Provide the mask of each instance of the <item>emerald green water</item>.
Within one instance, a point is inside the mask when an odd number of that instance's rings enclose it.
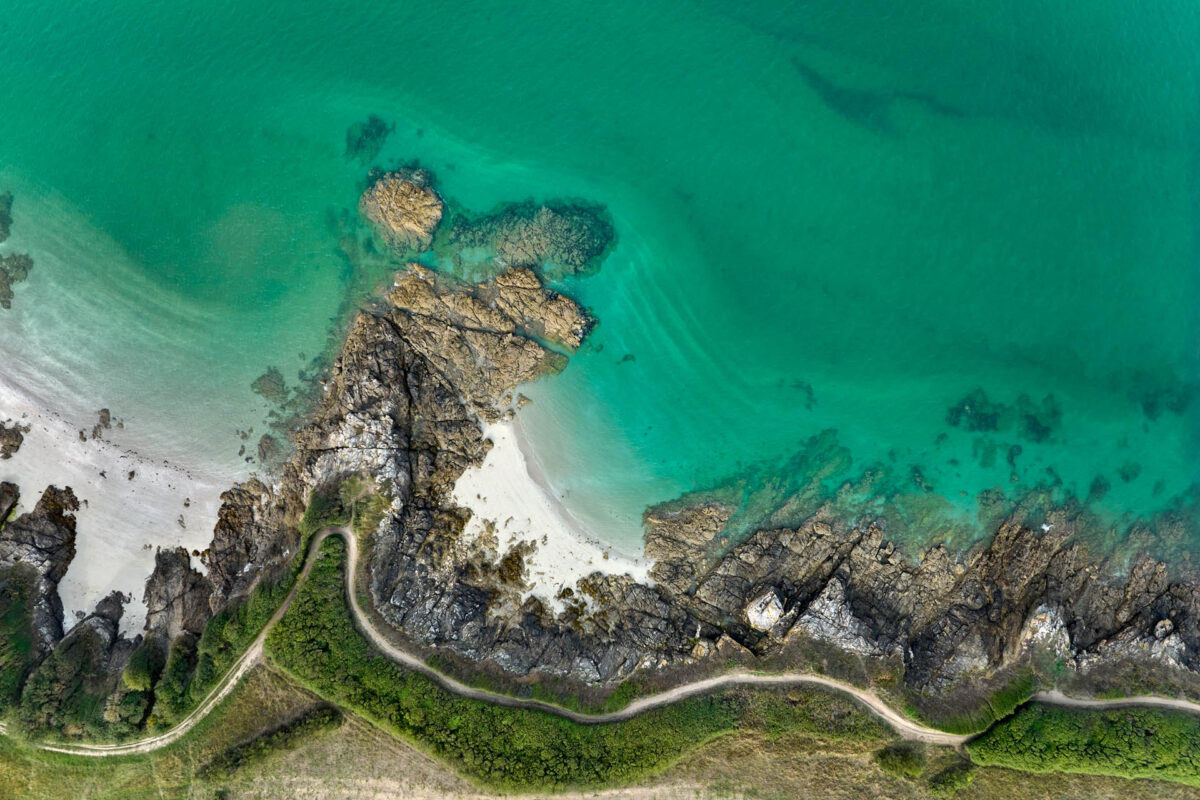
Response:
[[[37,267],[0,323],[6,374],[78,413],[108,404],[165,455],[202,457],[233,473],[246,469],[234,430],[262,423],[265,405],[248,386],[269,364],[291,377],[323,346],[350,280],[329,217],[353,208],[366,166],[344,157],[346,127],[376,113],[397,125],[376,163],[417,159],[437,172],[443,193],[477,209],[520,198],[584,197],[609,206],[620,240],[599,274],[564,285],[602,320],[592,341],[561,376],[530,387],[522,421],[547,482],[589,529],[619,544],[635,547],[645,506],[744,477],[748,488],[803,486],[813,465],[832,463],[824,489],[882,467],[872,491],[894,499],[942,497],[945,518],[973,521],[979,492],[998,487],[1013,498],[1039,485],[1085,499],[1108,519],[1128,521],[1174,507],[1196,485],[1200,189],[1200,8],[1180,0],[1133,8],[1113,0],[1084,4],[1016,2],[992,7],[933,0],[896,4],[872,1],[651,3],[382,5],[347,10],[325,2],[83,5],[49,12],[43,4],[8,3],[0,16],[6,59],[0,98],[0,183],[17,193],[13,247],[33,251]],[[977,389],[1003,407],[994,424],[977,409],[950,425],[947,413]],[[825,430],[806,467],[790,460]]]

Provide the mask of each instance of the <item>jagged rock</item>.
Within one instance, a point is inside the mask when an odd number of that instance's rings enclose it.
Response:
[[[773,591],[768,591],[767,593],[753,600],[745,609],[745,615],[751,628],[761,632],[769,632],[783,615],[783,605],[777,594]]]
[[[184,547],[156,551],[154,571],[147,582],[143,599],[147,607],[145,631],[147,637],[153,636],[168,643],[185,631],[199,636],[211,613],[210,600],[212,589],[204,575],[192,568],[189,554]]]
[[[18,452],[24,440],[24,434],[30,432],[30,426],[11,421],[7,423],[0,423],[0,459],[9,459]]]
[[[399,170],[380,175],[361,197],[359,207],[362,214],[371,222],[390,245],[402,251],[429,249],[433,235],[442,217],[442,201],[431,185],[431,177],[427,171],[419,170]]]
[[[862,655],[881,656],[885,654],[872,640],[870,629],[855,616],[846,598],[844,584],[840,578],[835,577],[829,581],[824,591],[810,603],[791,629],[792,633],[802,633],[816,640],[832,644],[843,651]]]
[[[0,482],[0,525],[4,524],[18,503],[20,495],[17,485],[6,481]]]
[[[22,567],[32,570],[35,576],[32,622],[35,634],[34,649],[39,659],[63,637],[63,610],[57,587],[75,554],[75,513],[80,505],[70,487],[62,489],[52,486],[46,489],[33,510],[16,518],[0,529],[0,567]]]
[[[252,479],[221,494],[222,502],[210,547],[202,554],[202,561],[208,569],[207,581],[211,587],[214,612],[224,607],[233,599],[246,595],[261,577],[275,573],[298,548],[299,537],[294,528],[284,523],[288,508],[285,499],[275,495],[260,480]],[[179,594],[183,587],[177,587],[173,594]]]

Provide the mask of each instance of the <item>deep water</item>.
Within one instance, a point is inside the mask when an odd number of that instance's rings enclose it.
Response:
[[[1178,0],[1133,8],[1123,2],[966,4],[948,0],[769,2],[341,4],[255,1],[234,3],[8,4],[1,11],[0,186],[15,193],[13,247],[34,252],[36,268],[0,320],[5,371],[76,413],[109,405],[166,456],[196,455],[244,472],[238,430],[264,430],[268,402],[249,391],[253,378],[278,365],[290,385],[334,333],[339,309],[392,266],[355,246],[354,205],[368,166],[415,160],[435,171],[443,193],[479,211],[509,199],[584,198],[607,205],[620,239],[599,273],[562,284],[602,320],[592,340],[562,375],[525,390],[535,401],[521,413],[535,456],[552,488],[595,534],[635,548],[643,508],[690,491],[731,485],[750,503],[743,524],[817,479],[811,503],[869,472],[865,493],[892,500],[904,537],[965,542],[981,533],[979,493],[1016,498],[1044,486],[1058,502],[1074,496],[1118,528],[1178,506],[1200,478],[1197,444],[1200,92],[1200,7]]]

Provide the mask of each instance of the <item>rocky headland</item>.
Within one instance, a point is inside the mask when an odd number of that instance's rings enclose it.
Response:
[[[146,589],[147,619],[140,643],[104,636],[107,671],[115,676],[135,644],[152,645],[165,656],[173,641],[200,639],[213,616],[242,602],[258,584],[279,578],[302,553],[301,520],[310,502],[354,478],[375,486],[377,512],[362,534],[372,612],[404,643],[515,685],[542,678],[580,692],[610,691],[625,679],[667,682],[680,673],[723,669],[732,661],[765,667],[802,662],[862,682],[877,681],[936,711],[939,703],[963,695],[982,696],[1020,670],[1042,670],[1095,687],[1133,669],[1177,690],[1200,691],[1200,590],[1191,578],[1172,578],[1165,564],[1144,557],[1127,570],[1092,556],[1078,536],[1077,519],[1064,509],[1031,523],[1019,512],[1002,522],[989,540],[962,554],[937,546],[920,553],[901,552],[876,518],[843,519],[826,506],[800,524],[728,536],[732,506],[688,497],[645,512],[645,554],[654,562],[648,582],[597,571],[552,599],[522,592],[526,541],[504,549],[493,539],[463,535],[471,512],[450,500],[456,480],[488,454],[484,425],[516,413],[518,385],[563,369],[594,323],[582,306],[544,285],[543,250],[533,249],[532,266],[509,265],[487,280],[470,284],[411,263],[399,271],[386,297],[356,315],[312,416],[294,434],[295,449],[272,485],[255,480],[227,491],[201,574],[185,550],[160,551]],[[63,638],[56,587],[74,551],[71,491],[49,489],[34,510],[0,529],[0,559],[5,565],[28,564],[36,572],[38,645],[45,651]],[[362,212],[400,247],[427,245],[437,233],[443,204],[426,173],[383,173],[362,197]],[[588,264],[601,251],[590,216],[581,229],[553,237],[557,247],[579,244],[558,262]],[[119,617],[108,602],[90,626]]]

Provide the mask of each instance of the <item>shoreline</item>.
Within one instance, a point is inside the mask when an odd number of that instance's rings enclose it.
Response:
[[[464,528],[464,536],[476,540],[487,533],[488,522],[493,525],[499,551],[503,552],[523,542],[533,542],[537,549],[524,556],[527,577],[522,599],[536,594],[558,612],[565,608],[557,596],[560,589],[575,586],[579,580],[595,572],[628,575],[640,583],[651,583],[649,576],[650,561],[623,552],[590,533],[551,492],[539,476],[518,416],[490,424],[481,422],[481,437],[493,443],[482,465],[466,470],[456,482],[450,500],[471,511],[471,517]]]
[[[0,460],[0,478],[17,484],[22,494],[16,512],[30,511],[48,486],[70,487],[78,498],[76,552],[58,589],[63,604],[64,630],[70,630],[80,618],[94,611],[97,603],[115,589],[127,598],[119,629],[131,635],[141,631],[147,613],[142,594],[154,567],[156,549],[181,546],[194,553],[208,548],[220,506],[220,495],[236,482],[236,477],[227,479],[165,460],[153,461],[128,444],[109,441],[105,435],[128,439],[125,430],[103,429],[101,437],[80,439],[81,428],[34,393],[16,385],[8,376],[0,376],[0,419],[30,427],[19,450],[11,458]],[[205,569],[196,559],[196,569]]]

